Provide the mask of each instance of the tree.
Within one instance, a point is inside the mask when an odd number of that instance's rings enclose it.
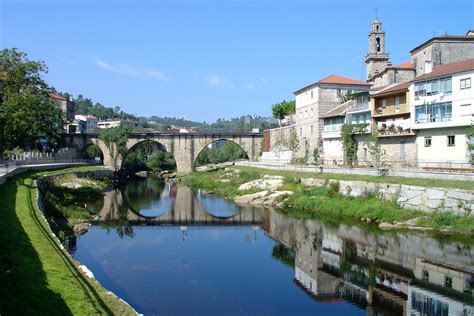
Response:
[[[383,164],[385,158],[385,154],[384,151],[378,141],[378,137],[377,133],[373,132],[369,137],[368,148],[369,155],[373,163],[376,168],[380,168],[384,165]]]
[[[300,143],[297,133],[293,130],[291,133],[289,143],[289,148],[293,155],[293,160],[296,160],[296,155],[301,146]]]
[[[468,148],[468,149],[470,153],[471,159],[470,163],[473,165],[474,165],[474,124],[471,124],[471,125],[466,136],[467,136]]]
[[[48,96],[53,90],[41,77],[41,73],[46,73],[48,69],[43,61],[30,61],[25,53],[14,48],[12,49],[3,49],[0,54],[0,157],[2,157],[6,146],[11,148],[18,146],[34,143],[38,138],[43,137],[54,143],[61,133],[64,122],[61,111],[57,104]]]
[[[113,163],[114,169],[116,172],[120,170],[121,166],[119,164],[126,156],[128,151],[126,146],[129,136],[132,131],[132,126],[128,125],[126,126],[120,125],[114,128],[102,129],[100,132],[99,137],[105,144],[111,156]]]
[[[290,101],[287,101],[283,100],[282,102],[272,105],[272,113],[273,117],[274,117],[280,121],[280,126],[281,124],[281,120],[282,120],[289,115],[294,114],[296,110],[295,106],[295,102],[294,100]]]

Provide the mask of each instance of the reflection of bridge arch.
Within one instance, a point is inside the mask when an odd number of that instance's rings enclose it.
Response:
[[[172,210],[155,217],[146,217],[130,207],[125,198],[123,193],[119,190],[108,191],[104,197],[104,205],[99,214],[102,220],[126,219],[132,223],[154,225],[159,225],[163,224],[170,225],[210,225],[215,224],[224,225],[228,224],[233,225],[257,224],[262,222],[263,212],[256,209],[249,209],[248,211],[238,212],[233,217],[218,217],[208,213],[204,210],[191,189],[184,186],[177,186],[177,195]]]

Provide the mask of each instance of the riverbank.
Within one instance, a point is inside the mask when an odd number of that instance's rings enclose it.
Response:
[[[137,314],[130,306],[105,289],[97,282],[85,276],[77,262],[72,259],[52,233],[50,228],[36,204],[37,189],[35,180],[48,176],[69,172],[95,170],[102,169],[94,167],[79,167],[45,172],[29,172],[10,179],[0,187],[0,246],[2,250],[0,256],[0,314],[32,314],[36,315],[55,314],[68,315],[109,314]]]
[[[343,179],[326,174],[320,175],[282,172],[271,170],[243,167],[238,166],[224,170],[206,173],[193,173],[182,178],[183,183],[193,188],[222,195],[237,202],[276,207],[288,215],[307,218],[317,218],[322,215],[336,216],[355,219],[365,223],[376,225],[382,229],[406,229],[429,230],[434,232],[451,233],[474,234],[474,216],[469,216],[470,210],[463,215],[446,212],[434,211],[429,213],[418,210],[403,208],[397,204],[397,199],[381,199],[379,193],[368,189],[356,196],[348,192],[341,193],[341,183],[345,184],[343,180],[353,180],[346,177]],[[437,187],[442,186],[449,188],[470,188],[472,184],[459,181],[436,181],[437,185],[426,179],[413,179],[385,177],[362,177],[367,182],[377,183],[394,182],[398,186],[409,185],[418,187],[423,184]],[[392,192],[395,197],[400,192]]]

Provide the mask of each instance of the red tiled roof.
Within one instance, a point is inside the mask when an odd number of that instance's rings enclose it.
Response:
[[[407,62],[394,66],[390,66],[386,68],[408,69],[413,69],[413,65],[411,61],[407,61]]]
[[[407,81],[409,82],[398,83],[400,84],[394,84],[386,87],[374,94],[373,93],[373,97],[383,96],[384,95],[396,92],[399,92],[408,90],[408,89],[412,83],[412,81]]]
[[[51,97],[58,100],[65,101],[66,101],[66,99],[60,95],[56,93],[51,93],[49,94],[50,96]]]
[[[357,85],[365,85],[367,86],[372,84],[370,83],[353,79],[333,74],[318,81],[317,83],[332,84],[338,84]]]
[[[429,73],[424,74],[416,78],[415,81],[425,80],[427,79],[434,78],[457,73],[466,71],[470,70],[474,70],[474,58],[451,63],[438,66],[434,70]]]
[[[295,94],[307,89],[307,88],[321,84],[336,84],[349,85],[368,86],[372,85],[372,83],[356,80],[349,78],[333,74],[333,75],[328,76],[318,81],[305,86],[293,92]]]

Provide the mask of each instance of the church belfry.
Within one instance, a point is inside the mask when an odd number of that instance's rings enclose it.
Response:
[[[371,25],[371,29],[369,33],[369,49],[368,53],[365,57],[365,62],[367,66],[367,80],[370,81],[372,77],[384,71],[389,63],[389,55],[385,53],[385,32],[383,31],[382,24],[376,15]]]

